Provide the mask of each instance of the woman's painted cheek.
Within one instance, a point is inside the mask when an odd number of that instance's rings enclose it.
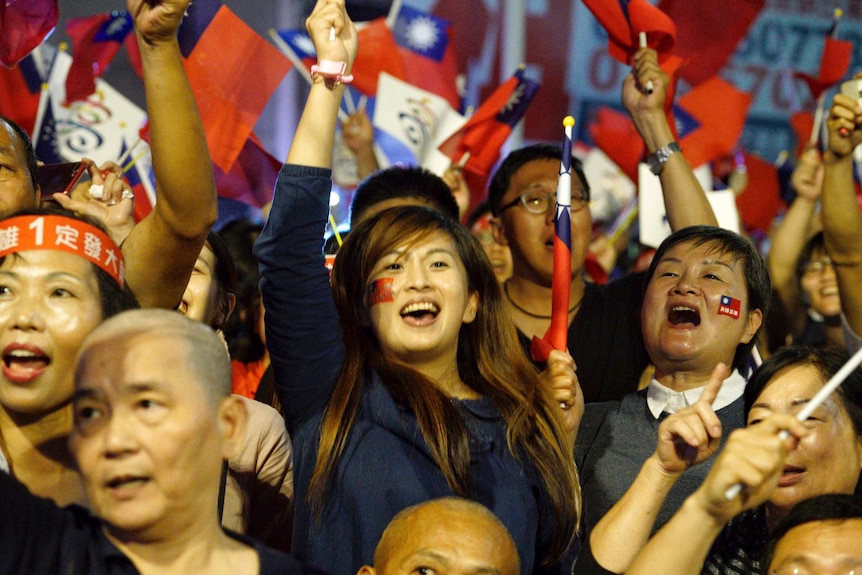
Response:
[[[385,277],[372,281],[368,288],[368,306],[370,307],[377,304],[394,301],[393,286],[393,278],[389,277]]]

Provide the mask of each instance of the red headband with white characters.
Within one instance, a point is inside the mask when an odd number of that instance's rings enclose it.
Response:
[[[33,250],[60,250],[77,255],[93,263],[106,272],[122,287],[124,283],[125,268],[121,251],[105,232],[94,226],[83,221],[59,215],[25,215],[8,218],[0,221],[0,259],[12,253]]]

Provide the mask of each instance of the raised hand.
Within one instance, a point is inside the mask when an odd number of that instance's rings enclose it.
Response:
[[[764,502],[774,490],[781,475],[786,456],[807,433],[805,426],[790,415],[776,413],[758,423],[747,428],[735,430],[729,437],[727,442],[702,485],[693,496],[695,501],[716,520],[723,523],[739,513]],[[728,498],[725,493],[738,484],[746,485],[739,497]],[[779,433],[785,429],[791,436],[783,440]]]
[[[443,173],[442,178],[452,192],[459,209],[459,220],[463,220],[469,209],[471,198],[471,193],[463,174],[463,170],[456,165],[452,165]]]
[[[631,72],[624,78],[622,93],[622,103],[637,124],[639,114],[648,113],[664,113],[663,109],[669,84],[669,77],[659,67],[656,51],[645,47],[634,54],[633,59],[633,66]],[[651,81],[653,89],[652,93],[648,93],[647,85]]]
[[[813,201],[818,200],[822,192],[824,175],[824,167],[822,159],[817,149],[809,146],[800,157],[791,177],[791,182],[798,196]]]
[[[128,9],[134,22],[136,31],[140,38],[148,44],[152,44],[174,39],[191,0],[128,0]]]
[[[722,433],[722,425],[712,406],[724,380],[729,376],[729,370],[723,363],[719,363],[713,371],[708,384],[705,387],[699,400],[692,405],[678,411],[663,421],[659,427],[656,454],[661,467],[667,474],[679,474],[690,467],[707,459],[717,451]]]
[[[834,97],[832,106],[827,120],[828,134],[828,148],[836,157],[841,158],[848,156],[862,141],[862,106],[856,101],[838,92]],[[855,79],[862,79],[862,73],[857,73]]]
[[[351,68],[358,49],[358,42],[355,28],[347,13],[343,0],[318,0],[311,14],[306,21],[306,28],[314,44],[319,61],[328,60],[347,63],[347,74]]]

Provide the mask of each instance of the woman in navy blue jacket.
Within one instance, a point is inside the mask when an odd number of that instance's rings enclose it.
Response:
[[[333,573],[352,573],[372,560],[375,546],[389,520],[401,509],[428,499],[455,494],[475,499],[492,510],[514,535],[524,573],[569,573],[580,507],[578,481],[570,449],[583,406],[572,364],[557,356],[542,380],[524,358],[492,269],[480,245],[466,229],[449,217],[420,206],[386,210],[354,229],[337,256],[331,286],[322,253],[322,235],[329,208],[331,151],[342,87],[337,79],[317,75],[276,189],[272,210],[255,250],[261,262],[267,336],[277,388],[294,444],[294,472],[297,500],[292,553]],[[306,23],[320,59],[346,63],[342,74],[348,74],[356,51],[356,33],[341,0],[320,0]]]

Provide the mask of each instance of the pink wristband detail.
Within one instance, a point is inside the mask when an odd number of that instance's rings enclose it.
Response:
[[[343,74],[347,66],[346,62],[340,61],[333,61],[324,59],[311,67],[311,72],[313,77],[319,75],[328,80],[334,81],[335,85],[341,83],[348,84],[353,81],[353,76]]]

